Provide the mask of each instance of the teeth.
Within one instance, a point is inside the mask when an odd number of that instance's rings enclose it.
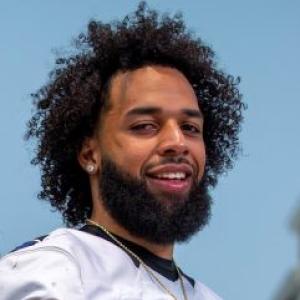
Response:
[[[186,176],[186,174],[182,172],[178,172],[174,173],[164,173],[156,175],[156,177],[160,178],[175,179],[184,179]]]

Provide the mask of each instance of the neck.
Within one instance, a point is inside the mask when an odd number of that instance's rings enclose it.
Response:
[[[145,239],[137,237],[128,232],[125,228],[119,225],[105,210],[101,202],[99,201],[99,205],[98,209],[93,209],[92,215],[90,219],[94,222],[106,228],[110,232],[125,239],[143,247],[155,255],[162,258],[171,260],[173,257],[173,244],[163,245],[158,244],[147,241]]]

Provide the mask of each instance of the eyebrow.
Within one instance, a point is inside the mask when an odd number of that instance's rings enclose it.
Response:
[[[162,109],[157,107],[153,107],[149,106],[150,107],[140,107],[134,108],[128,111],[126,115],[128,116],[145,115],[161,114],[162,113]],[[190,109],[183,109],[182,108],[181,113],[189,117],[203,119],[203,115],[200,110]]]
[[[201,111],[200,110],[188,109],[184,109],[183,108],[182,113],[190,117],[193,117],[202,119],[203,117],[203,115]]]

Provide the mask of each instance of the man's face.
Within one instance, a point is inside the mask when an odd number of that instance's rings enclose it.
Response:
[[[108,157],[122,170],[134,177],[145,182],[150,192],[161,199],[165,199],[167,205],[173,205],[167,201],[171,198],[184,199],[190,191],[193,181],[199,182],[203,175],[205,163],[205,148],[202,134],[203,126],[203,120],[194,91],[185,77],[178,71],[172,68],[155,66],[147,66],[134,71],[119,74],[113,79],[109,96],[111,107],[103,116],[100,135],[102,158]]]
[[[148,66],[137,70],[116,75],[112,81],[109,98],[110,104],[108,110],[102,114],[98,137],[101,160],[99,184],[100,192],[104,206],[115,220],[130,232],[135,235],[157,243],[169,243],[186,240],[201,227],[206,224],[210,213],[210,198],[206,190],[201,187],[200,181],[203,175],[205,163],[205,149],[202,135],[203,125],[203,118],[193,90],[186,78],[178,71],[172,68],[153,66]]]

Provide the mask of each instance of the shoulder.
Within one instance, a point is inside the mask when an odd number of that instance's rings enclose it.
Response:
[[[11,260],[26,260],[34,265],[37,261],[43,264],[42,265],[50,263],[57,260],[60,261],[64,260],[66,264],[71,264],[75,266],[80,274],[80,268],[78,264],[78,260],[76,250],[77,248],[84,247],[85,243],[85,238],[86,234],[77,230],[64,228],[60,228],[46,235],[24,243],[16,248],[12,251],[0,259],[0,267],[1,267]],[[43,260],[47,257],[47,261]],[[52,267],[55,267],[54,263]]]
[[[40,299],[84,299],[80,296],[83,294],[82,290],[81,271],[74,256],[70,250],[71,243],[70,242],[71,236],[66,229],[60,229],[52,233],[42,241],[37,241],[34,243],[29,243],[16,251],[12,252],[5,256],[0,261],[0,294],[3,295],[1,299],[9,300],[12,299],[25,299],[33,297]]]
[[[21,256],[28,253],[33,251],[38,254],[45,255],[44,253],[47,252],[50,256],[52,252],[53,253],[59,253],[67,258],[72,259],[76,261],[79,255],[78,256],[79,249],[84,248],[89,248],[92,244],[99,243],[99,239],[98,239],[91,235],[79,230],[66,228],[60,228],[53,231],[47,235],[36,238],[34,240],[28,241],[24,243],[17,247],[7,255],[3,257],[5,258],[8,256],[15,256],[13,255]]]
[[[222,298],[221,298],[213,291],[201,282],[200,281],[196,281],[195,287],[195,291],[198,299],[198,295],[200,299],[209,300],[222,300]]]

